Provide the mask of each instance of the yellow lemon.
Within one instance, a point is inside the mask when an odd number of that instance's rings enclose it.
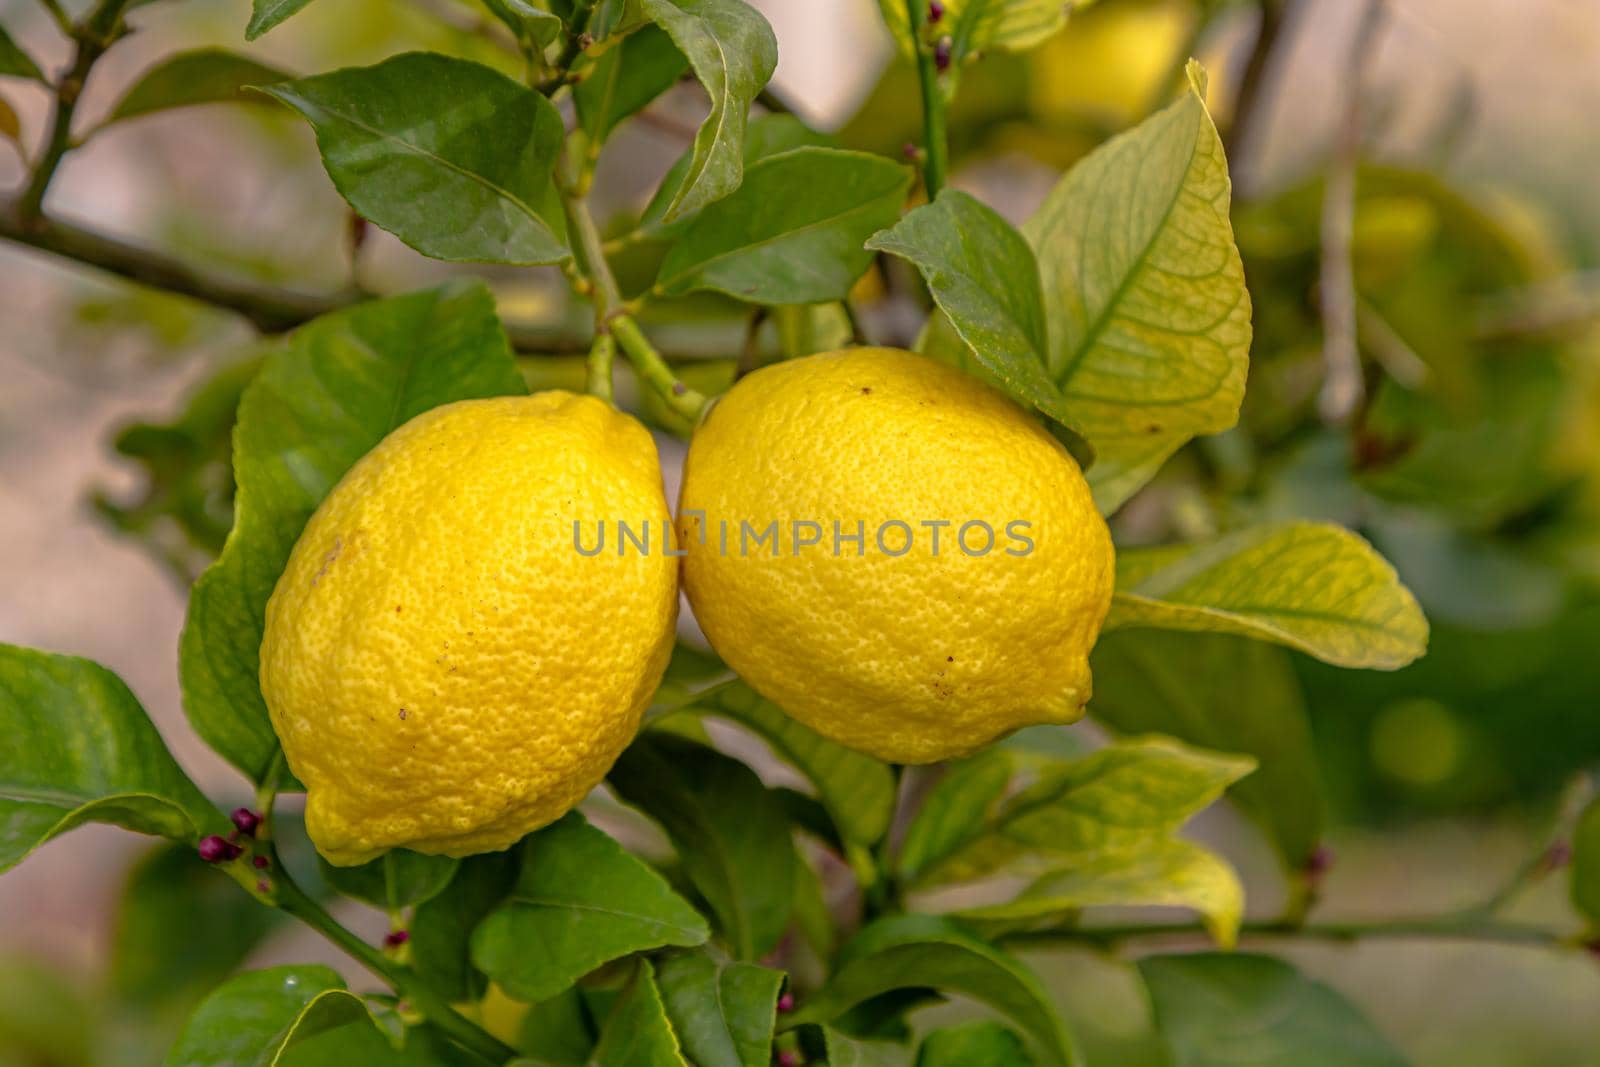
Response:
[[[593,397],[548,391],[532,396],[463,401],[433,409],[403,425],[358,462],[323,501],[302,534],[268,604],[261,656],[261,686],[290,768],[307,788],[306,827],[315,845],[333,864],[358,864],[394,846],[454,856],[501,849],[565,813],[597,784],[633,735],[670,655],[677,602],[675,560],[660,551],[594,552],[597,524],[620,524],[665,541],[669,520],[654,443],[642,425]]]
[[[892,762],[925,763],[962,755],[1027,724],[1075,721],[1091,693],[1087,658],[1110,603],[1114,548],[1076,462],[1043,427],[999,391],[953,368],[901,350],[856,348],[778,364],[748,375],[717,403],[691,440],[678,515],[686,593],[711,644],[752,686],[805,724],[841,743]]]

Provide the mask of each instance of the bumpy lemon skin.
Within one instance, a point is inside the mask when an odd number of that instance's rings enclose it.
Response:
[[[633,734],[670,656],[677,606],[676,561],[660,549],[670,521],[654,442],[641,424],[592,397],[547,391],[538,395],[464,401],[429,410],[399,428],[350,469],[309,521],[269,602],[261,654],[261,686],[290,768],[307,788],[306,829],[319,851],[335,865],[359,864],[392,847],[456,856],[502,849],[565,813],[599,782]],[[619,519],[637,532],[649,523],[652,552],[617,555],[615,536]],[[584,547],[594,549],[597,522],[606,524],[606,551],[587,557],[574,548],[573,521],[582,523]]]
[[[1088,655],[1110,605],[1114,559],[1110,535],[1076,463],[1056,439],[1006,396],[961,371],[905,351],[865,348],[817,355],[756,370],[718,401],[691,441],[679,503],[684,588],[712,647],[752,686],[815,731],[891,763],[928,763],[967,754],[1024,725],[1074,722],[1091,694]],[[996,531],[995,547],[985,555],[967,555],[956,542],[961,524],[982,519]],[[907,522],[916,535],[912,550],[896,557],[881,551],[875,536],[882,522]],[[776,518],[783,536],[778,552],[741,550],[741,520],[760,531]],[[789,525],[800,519],[823,524],[823,543],[796,548]],[[835,520],[846,535],[865,522],[866,552],[833,537]],[[1013,520],[1025,521],[1034,549],[1025,551],[1004,529]],[[935,557],[927,522],[948,520]],[[893,527],[884,534],[890,551],[902,548],[905,532]],[[985,546],[980,528],[967,541],[975,553]]]

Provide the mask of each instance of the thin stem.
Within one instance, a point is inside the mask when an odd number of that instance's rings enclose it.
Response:
[[[274,854],[272,865],[276,873],[276,902],[279,908],[315,929],[331,942],[382,979],[433,1025],[467,1049],[495,1063],[503,1063],[516,1055],[515,1051],[461,1015],[408,969],[400,966],[338,922],[291,879]]]
[[[650,384],[672,410],[692,424],[698,422],[708,403],[707,398],[678,379],[661,355],[650,343],[630,316],[624,314],[613,317],[609,322],[609,329],[641,377]]]
[[[1263,108],[1277,95],[1269,90],[1269,83],[1275,81],[1284,62],[1294,22],[1300,13],[1297,7],[1306,0],[1259,0],[1259,26],[1240,83],[1231,120],[1224,139],[1236,190],[1242,194],[1249,191],[1253,163],[1264,120]]]
[[[603,332],[596,335],[587,360],[587,392],[610,403],[614,403],[614,392],[613,371],[616,348],[616,339],[608,332]]]
[[[915,51],[924,117],[924,146],[923,177],[928,200],[933,201],[945,184],[948,152],[946,121],[946,104],[933,51],[924,40],[928,6],[924,0],[904,0]]]
[[[1441,916],[1364,921],[1323,922],[1295,925],[1276,920],[1244,922],[1240,930],[1241,939],[1297,939],[1314,941],[1351,942],[1366,940],[1453,940],[1552,949],[1566,949],[1579,946],[1577,940],[1534,925],[1484,918],[1475,911]],[[1176,922],[1022,931],[1000,936],[1000,941],[1013,946],[1085,945],[1110,950],[1137,940],[1171,938],[1201,938],[1210,936],[1199,922]]]
[[[69,37],[73,35],[74,29],[70,17],[58,0],[39,0],[40,5],[47,11],[61,32]]]

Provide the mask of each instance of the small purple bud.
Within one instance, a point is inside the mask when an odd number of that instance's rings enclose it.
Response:
[[[258,829],[262,820],[259,814],[246,807],[239,807],[232,812],[230,816],[231,820],[240,833],[253,837]]]
[[[672,386],[672,391],[675,396],[684,396],[687,392],[687,386],[681,381],[679,382],[674,382]]]
[[[795,999],[792,993],[785,992],[777,1000],[776,1006],[778,1013],[788,1013],[793,1011],[795,1007]]]
[[[217,835],[211,835],[202,839],[198,845],[198,852],[203,861],[210,863],[218,863],[231,860],[241,855],[241,849]]]
[[[927,19],[928,24],[934,25],[940,22],[943,18],[945,14],[945,5],[939,0],[931,0],[928,6]]]
[[[258,855],[253,857],[252,864],[257,870],[264,870],[268,868],[270,864],[269,859],[265,856]]]
[[[1317,878],[1324,874],[1333,864],[1335,857],[1333,850],[1325,845],[1319,845],[1311,854],[1306,861],[1304,870],[1306,875],[1311,878]]]
[[[798,1053],[791,1050],[783,1050],[777,1053],[776,1062],[780,1067],[801,1067],[802,1061]]]
[[[942,73],[948,70],[951,64],[952,50],[952,39],[948,36],[943,36],[936,42],[934,52],[934,62],[936,70]]]
[[[1572,858],[1572,847],[1566,842],[1560,841],[1552,844],[1547,851],[1544,857],[1544,865],[1546,869],[1552,871],[1560,869],[1568,865]]]
[[[271,883],[265,879],[259,879],[256,884],[256,888],[259,893],[265,894],[271,891]]]
[[[405,930],[394,930],[386,935],[383,942],[384,947],[390,949],[396,948],[406,943],[409,939],[409,932]]]

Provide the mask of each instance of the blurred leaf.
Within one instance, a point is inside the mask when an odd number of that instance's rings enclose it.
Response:
[[[418,906],[411,922],[409,944],[415,970],[426,978],[432,988],[453,1002],[474,1001],[484,996],[488,980],[471,964],[470,938],[477,925],[509,897],[518,879],[518,854],[515,850],[467,857],[443,891]]]
[[[886,1040],[870,1040],[849,1036],[829,1027],[817,1027],[813,1029],[817,1037],[814,1053],[826,1067],[907,1067],[911,1062],[910,1050],[900,1043]]]
[[[1234,947],[1243,913],[1244,891],[1234,870],[1221,857],[1193,843],[1174,839],[1149,843],[1135,852],[1105,854],[1074,863],[1069,867],[1040,877],[1011,902],[961,910],[956,916],[990,936],[1021,929],[1031,929],[1071,922],[1079,909],[1092,906],[1189,908],[1200,914],[1211,936],[1224,948]]]
[[[691,946],[703,943],[710,934],[703,919],[667,885],[660,875],[574,811],[523,841],[521,874],[507,903],[490,914],[477,928],[470,939],[473,963],[514,998],[534,1002],[552,997],[600,965],[633,952],[670,945]]]
[[[1090,659],[1096,686],[1090,710],[1095,718],[1123,734],[1162,733],[1209,749],[1252,755],[1258,762],[1258,770],[1230,787],[1229,796],[1263,828],[1289,870],[1301,870],[1321,840],[1325,810],[1319,771],[1300,682],[1284,652],[1264,644],[1236,637],[1146,630],[1105,634],[1097,644]]]
[[[616,1002],[603,1028],[600,1041],[590,1061],[591,1067],[691,1067],[682,1053],[662,1001],[650,962],[641,959],[631,980]]]
[[[203,1001],[186,1024],[168,1058],[167,1067],[267,1067],[278,1062],[287,1050],[316,1034],[371,1018],[363,1001],[347,990],[343,981],[332,969],[318,965],[291,965],[247,973],[225,982]]]
[[[1425,653],[1429,626],[1413,596],[1400,582],[1392,567],[1359,536],[1334,525],[1302,522],[1263,524],[1182,552],[1158,548],[1159,556],[1146,556],[1139,550],[1119,552],[1117,591],[1104,628],[1147,627],[1237,634],[1287,645],[1340,667],[1397,669]]]
[[[900,875],[906,882],[915,883],[925,871],[983,834],[1016,771],[1016,763],[1012,753],[1004,749],[992,748],[953,765],[927,795],[907,829],[901,844],[897,862]]]
[[[743,177],[745,126],[750,105],[771,77],[777,62],[777,43],[765,18],[740,0],[642,0],[642,7],[651,20],[663,28],[687,60],[712,101],[710,111],[696,135],[689,168],[661,217],[665,222],[693,213],[737,189]]]
[[[525,1013],[522,1017],[517,1047],[539,1051],[539,1067],[584,1067],[589,1061],[596,1039],[579,987],[573,986],[552,998],[532,1005],[518,1005]]]
[[[574,85],[572,94],[580,125],[591,141],[590,151],[595,154],[614,128],[624,120],[642,109],[676,83],[688,67],[688,62],[666,33],[656,26],[650,25],[624,37],[617,45],[604,51],[593,63],[577,70],[581,79]]]
[[[87,822],[111,823],[135,831],[192,843],[203,833],[224,824],[218,811],[180,769],[136,698],[115,674],[88,660],[0,644],[0,768],[0,872],[16,865],[47,840]]]
[[[811,129],[795,116],[780,113],[762,115],[749,120],[743,146],[743,163],[745,168],[762,159],[802,147],[839,147],[835,139]],[[640,226],[655,236],[675,235],[682,232],[692,220],[682,215],[669,224],[664,218],[667,210],[686,180],[693,158],[693,149],[683,153],[668,170],[641,216]]]
[[[47,84],[48,80],[33,59],[18,46],[3,26],[0,26],[0,76],[6,75],[24,78]]]
[[[408,53],[367,68],[352,68],[268,87],[264,91],[302,113],[314,127],[324,163],[337,189],[357,212],[423,254],[442,260],[530,265],[560,263],[571,255],[552,225],[553,168],[561,147],[563,124],[558,110],[542,95],[483,65],[430,53]]]
[[[544,48],[553,42],[564,28],[561,17],[524,0],[482,0],[485,7],[504,25],[511,31],[525,55],[532,57],[541,55]]]
[[[794,898],[794,851],[786,813],[780,801],[745,764],[683,738],[647,734],[637,739],[624,753],[607,778],[614,791],[660,823],[671,838],[690,881],[715,911],[723,937],[737,958],[758,959],[774,947],[788,926]]]
[[[1147,957],[1136,962],[1152,997],[1157,1026],[1172,1055],[1174,1067],[1237,1067],[1243,1054],[1257,1067],[1405,1067],[1407,1060],[1342,996],[1327,986],[1302,976],[1289,964],[1270,957],[1244,954],[1196,954]]]
[[[751,964],[717,960],[702,952],[664,960],[658,966],[658,985],[671,1025],[681,1040],[684,1056],[698,1067],[770,1067],[777,998],[785,978],[781,972]]]
[[[1571,899],[1575,907],[1592,927],[1600,928],[1600,798],[1588,804],[1578,820],[1572,835]]]
[[[1028,1053],[1023,1042],[1013,1030],[995,1021],[980,1020],[934,1030],[925,1037],[918,1051],[915,1067],[964,1067],[981,1064],[985,1067],[1034,1067],[1035,1061]]]
[[[101,1067],[96,1054],[101,1028],[100,1007],[56,970],[28,957],[0,955],[0,1063],[25,1067]]]
[[[816,788],[817,795],[842,837],[865,847],[876,843],[888,829],[895,798],[895,782],[886,764],[842,746],[812,731],[763,698],[740,680],[720,684],[693,698],[687,706],[677,710],[678,715],[702,713],[725,718],[751,730],[768,742],[779,756],[806,776]]]
[[[979,835],[972,836],[923,871],[922,883],[938,883],[969,880],[1003,869],[1047,870],[1109,854],[1139,852],[1155,845],[1220,796],[1224,789],[1251,771],[1254,760],[1190,748],[1164,738],[1145,738],[1113,745],[1076,760],[1054,763],[1040,773],[1036,782],[1004,801]]]
[[[1036,46],[1065,26],[1073,0],[945,0],[941,30],[949,33],[956,40],[951,52],[957,59],[990,49],[1023,51]],[[880,10],[902,53],[912,56],[915,46],[911,32],[906,0],[879,0]]]
[[[304,8],[312,0],[252,0],[252,13],[245,32],[246,39],[252,42]]]
[[[12,106],[4,97],[0,95],[0,137],[11,142],[16,149],[20,157],[23,153],[20,121]]]
[[[461,861],[453,857],[421,854],[404,849],[393,849],[376,859],[354,867],[336,867],[317,856],[325,882],[338,892],[391,912],[427,901],[439,895],[450,883]]]
[[[863,929],[841,952],[836,970],[827,984],[784,1022],[785,1029],[803,1023],[825,1023],[865,1000],[895,989],[924,987],[963,994],[997,1009],[1018,1024],[1031,1037],[1051,1065],[1078,1064],[1078,1054],[1048,995],[1035,976],[1009,955],[982,941],[952,920],[930,915],[905,915],[876,921]]]
[[[488,290],[478,283],[457,284],[367,303],[323,317],[297,331],[265,364],[244,394],[235,435],[236,521],[222,555],[193,588],[180,647],[180,672],[186,713],[197,734],[253,780],[260,781],[280,751],[259,688],[259,654],[266,604],[294,544],[317,505],[350,466],[391,431],[423,411],[454,400],[525,392]]]
[[[798,841],[795,865],[795,899],[793,920],[796,934],[806,943],[819,961],[830,960],[837,945],[838,933],[822,880],[817,870],[799,849]]]
[[[229,879],[218,877],[189,844],[174,844],[156,848],[133,866],[119,902],[110,965],[111,982],[119,998],[144,1010],[198,998],[233,972],[283,920],[282,913],[262,906]]]
[[[105,121],[111,123],[169,109],[218,102],[260,100],[242,94],[245,87],[270,85],[290,79],[292,75],[224,49],[209,48],[171,55],[148,71],[127,91],[113,108]]]
[[[1038,256],[1051,346],[1046,368],[1061,390],[1069,425],[1080,430],[1096,450],[1097,462],[1088,474],[1098,506],[1108,514],[1145,482],[1173,451],[1192,436],[1225,430],[1236,422],[1244,388],[1251,334],[1249,296],[1228,216],[1230,185],[1221,143],[1203,103],[1198,65],[1190,64],[1190,89],[1176,103],[1097,149],[1069,172],[1023,230]]]
[[[662,265],[654,290],[665,295],[680,295],[694,290],[713,289],[749,303],[798,304],[843,299],[872,260],[863,242],[897,217],[911,179],[908,169],[879,156],[818,147],[802,147],[759,160],[747,170],[739,188],[702,211],[672,246]]]

